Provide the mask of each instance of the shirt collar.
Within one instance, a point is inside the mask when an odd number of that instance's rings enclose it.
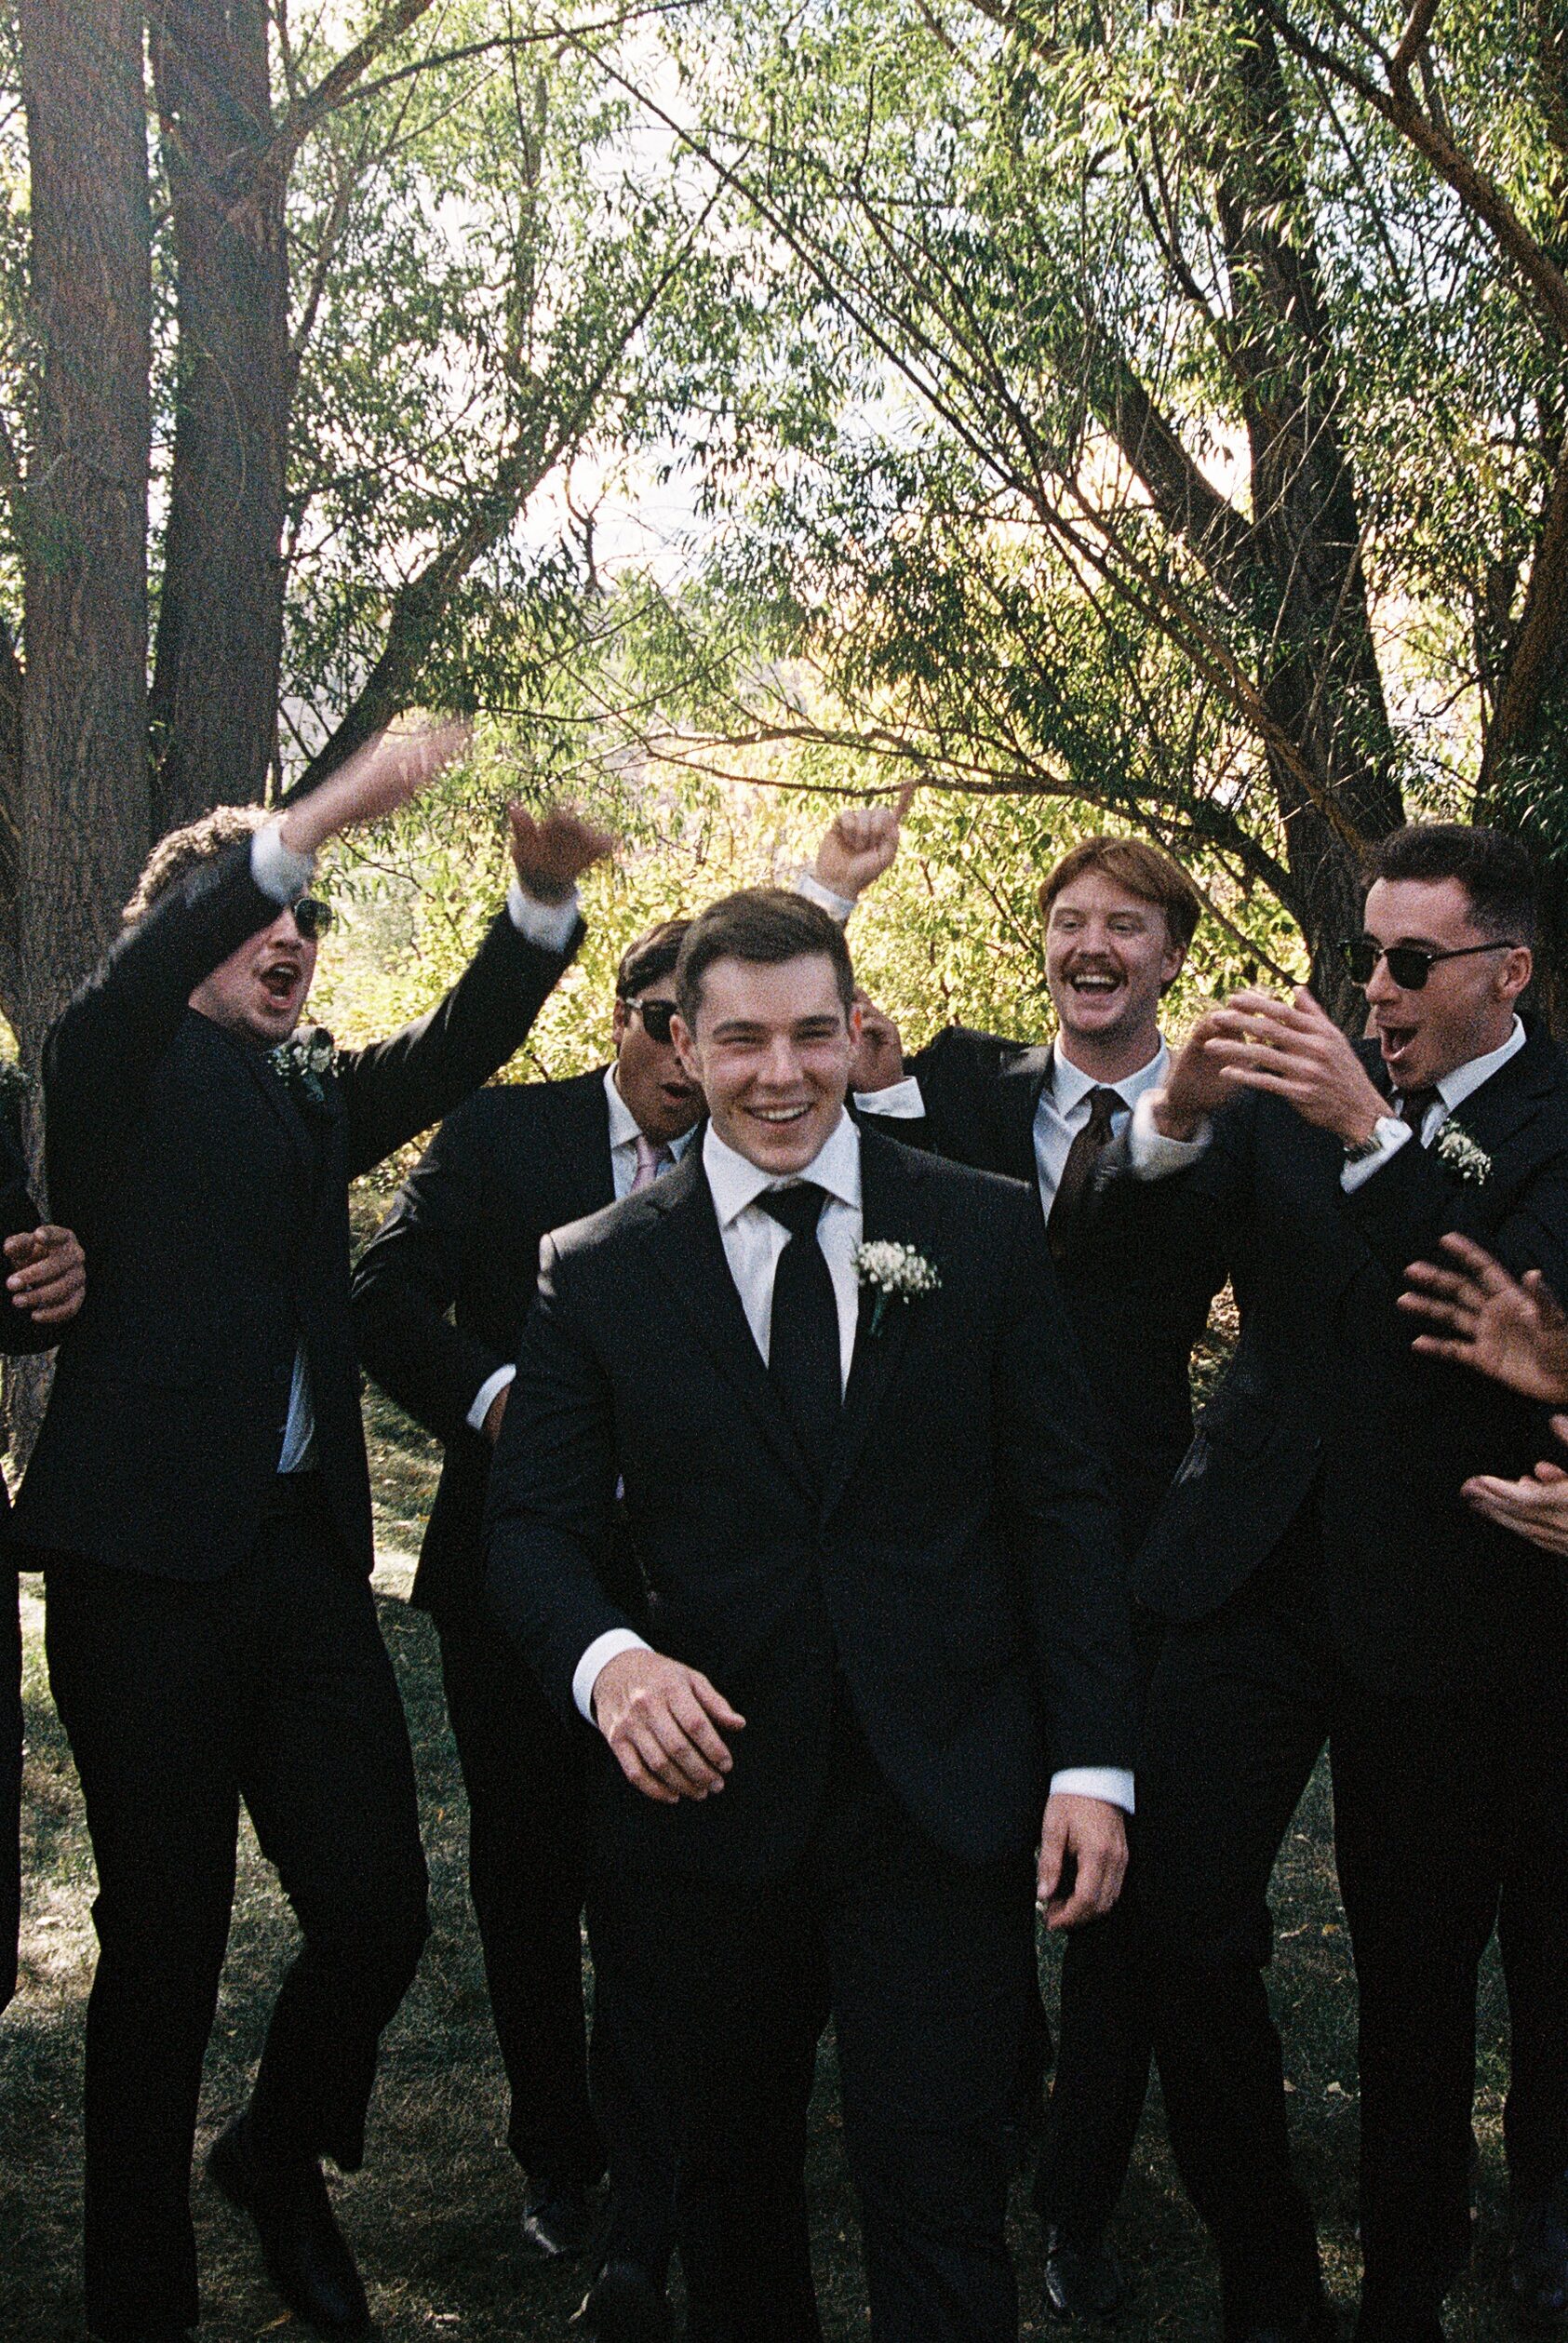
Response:
[[[1497,1050],[1468,1061],[1438,1081],[1435,1087],[1445,1107],[1452,1112],[1523,1047],[1526,1036],[1521,1021],[1516,1014],[1508,1037]]]
[[[1145,1091],[1159,1086],[1170,1062],[1170,1050],[1162,1039],[1156,1054],[1146,1065],[1113,1084],[1104,1084],[1071,1063],[1059,1048],[1052,1047],[1050,1089],[1052,1102],[1059,1115],[1065,1118],[1095,1087],[1114,1088],[1131,1109]]]
[[[791,1184],[755,1165],[721,1139],[710,1122],[703,1142],[703,1161],[720,1226],[728,1227],[770,1187]],[[790,1179],[813,1182],[823,1187],[835,1200],[858,1211],[862,1204],[860,1138],[858,1129],[846,1111],[841,1116],[814,1159]]]
[[[606,1069],[604,1082],[609,1109],[610,1145],[612,1153],[623,1147],[635,1147],[637,1139],[643,1135],[640,1127],[621,1093],[615,1079],[615,1065],[612,1062]],[[665,1144],[673,1159],[678,1161],[695,1131],[695,1126]]]

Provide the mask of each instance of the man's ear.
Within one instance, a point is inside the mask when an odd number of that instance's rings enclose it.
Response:
[[[1162,958],[1160,990],[1162,997],[1168,992],[1178,979],[1185,966],[1189,947],[1170,943]]]
[[[617,1056],[626,1032],[629,1021],[627,1002],[618,994],[614,1001],[612,1018],[612,1040]]]
[[[1527,989],[1533,975],[1533,953],[1529,946],[1515,946],[1503,957],[1499,976],[1499,989],[1507,999],[1516,999]]]
[[[671,1040],[681,1070],[690,1081],[701,1088],[701,1074],[696,1053],[693,1034],[677,1011],[671,1018]]]

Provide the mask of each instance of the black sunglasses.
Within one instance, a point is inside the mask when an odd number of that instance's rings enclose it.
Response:
[[[1374,938],[1362,935],[1347,946],[1346,957],[1353,981],[1363,985],[1370,981],[1379,960],[1386,961],[1391,980],[1402,990],[1420,990],[1426,985],[1431,968],[1441,961],[1488,952],[1519,948],[1510,942],[1500,941],[1464,947],[1438,950],[1414,945],[1379,946]]]
[[[640,1002],[628,1000],[625,1005],[628,1013],[640,1017],[646,1034],[650,1040],[659,1046],[669,1046],[672,1039],[672,1020],[677,1012],[676,1004],[663,998]]]
[[[323,900],[306,896],[296,901],[291,907],[295,924],[302,940],[313,942],[317,941],[330,930],[334,917],[332,907]]]

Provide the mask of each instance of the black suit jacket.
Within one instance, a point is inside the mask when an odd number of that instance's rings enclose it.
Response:
[[[566,962],[528,944],[502,914],[461,980],[431,1013],[378,1045],[339,1054],[318,1107],[286,1086],[261,1050],[187,1008],[188,995],[208,973],[276,916],[277,906],[255,886],[243,843],[163,898],[74,997],[47,1037],[44,1054],[49,1185],[55,1213],[81,1235],[90,1260],[87,1303],[62,1340],[51,1403],[19,1499],[16,1531],[39,1559],[64,1553],[176,1579],[219,1577],[248,1552],[275,1479],[297,1346],[308,1357],[324,1489],[352,1562],[369,1573],[374,1552],[349,1296],[348,1181],[453,1107],[515,1051]]]
[[[601,1588],[619,1473],[635,1543],[660,1609],[660,1647],[704,1671],[747,1718],[723,1794],[698,1806],[662,1809],[619,1784],[614,1808],[628,1853],[718,1877],[761,1879],[789,1867],[811,1828],[821,1787],[837,1670],[880,1765],[918,1827],[962,1858],[989,1861],[1032,1842],[1050,1766],[1129,1763],[1131,1655],[1117,1533],[1079,1363],[1032,1205],[1014,1186],[864,1134],[864,1236],[912,1243],[939,1267],[940,1292],[888,1309],[877,1332],[864,1300],[840,1433],[830,1459],[801,1455],[746,1323],[696,1147],[655,1186],[545,1241],[540,1285],[490,1479],[489,1579],[493,1600],[562,1713],[570,1715],[572,1671],[597,1635],[625,1622]]]
[[[1168,1205],[1164,1242],[1132,1248],[1104,1232],[1095,1213],[1084,1212],[1055,1267],[1092,1394],[1106,1417],[1106,1444],[1128,1548],[1136,1551],[1192,1439],[1189,1362],[1227,1269],[1220,1234],[1205,1212]],[[922,1121],[878,1122],[876,1127],[955,1160],[1021,1181],[1040,1201],[1033,1123],[1052,1066],[1052,1050],[952,1025],[907,1061],[905,1071],[918,1078],[926,1112]]]
[[[1410,1347],[1419,1325],[1395,1306],[1411,1260],[1437,1257],[1443,1232],[1468,1234],[1517,1273],[1537,1266],[1557,1292],[1568,1293],[1568,1067],[1546,1036],[1534,1034],[1451,1118],[1491,1159],[1484,1180],[1467,1181],[1434,1150],[1411,1143],[1348,1197],[1341,1187],[1342,1146],[1280,1101],[1252,1093],[1217,1117],[1213,1145],[1191,1170],[1158,1183],[1115,1178],[1100,1199],[1107,1233],[1129,1244],[1166,1244],[1173,1217],[1201,1213],[1232,1260],[1241,1321],[1240,1345],[1138,1563],[1134,1584],[1145,1601],[1174,1620],[1216,1610],[1265,1559],[1315,1490],[1323,1522],[1325,1624],[1356,1670],[1390,1689],[1490,1682],[1530,1639],[1560,1640],[1565,1623],[1560,1577],[1526,1542],[1481,1522],[1460,1500],[1460,1483],[1477,1471],[1520,1476],[1548,1449],[1541,1412],[1470,1370],[1420,1358]]]
[[[538,1283],[540,1247],[546,1233],[607,1207],[614,1198],[603,1068],[570,1079],[488,1089],[469,1100],[443,1123],[356,1265],[352,1294],[360,1359],[376,1382],[446,1447],[442,1475],[424,1536],[411,1600],[441,1617],[483,1602],[485,1501],[491,1446],[465,1420],[478,1390],[498,1369],[515,1360]]]

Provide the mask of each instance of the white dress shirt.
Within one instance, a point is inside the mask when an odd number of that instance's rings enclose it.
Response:
[[[1141,1099],[1132,1117],[1128,1144],[1129,1167],[1133,1175],[1145,1180],[1160,1178],[1196,1160],[1211,1142],[1213,1126],[1205,1118],[1189,1142],[1177,1141],[1159,1131],[1154,1122],[1152,1103]],[[1522,1024],[1516,1014],[1508,1038],[1496,1049],[1467,1062],[1436,1083],[1437,1096],[1425,1114],[1419,1142],[1428,1148],[1452,1113],[1522,1047],[1526,1038]],[[1394,1115],[1380,1117],[1374,1129],[1375,1150],[1364,1157],[1347,1160],[1340,1173],[1344,1192],[1354,1193],[1414,1136],[1408,1124]]]
[[[251,835],[250,873],[257,889],[283,908],[293,905],[306,890],[315,870],[315,854],[302,855],[287,848],[281,835],[281,820],[266,823]],[[515,877],[508,890],[507,908],[514,927],[530,943],[546,951],[563,952],[576,928],[580,907],[575,889],[564,904],[543,904],[527,894]],[[289,1400],[277,1471],[285,1474],[313,1468],[315,1463],[314,1407],[307,1359],[302,1346],[296,1349]]]
[[[787,1181],[759,1168],[722,1140],[710,1124],[704,1137],[703,1158],[727,1260],[750,1330],[765,1365],[769,1359],[773,1288],[778,1261],[791,1237],[783,1225],[757,1200],[772,1188],[811,1181],[827,1192],[815,1234],[832,1278],[839,1326],[841,1387],[847,1387],[859,1319],[859,1290],[852,1261],[863,1237],[860,1132],[844,1113],[811,1162]],[[595,1640],[584,1652],[573,1675],[573,1696],[580,1712],[592,1723],[594,1685],[602,1667],[623,1650],[650,1648],[631,1629],[614,1629]],[[1132,1773],[1121,1769],[1072,1767],[1052,1776],[1052,1792],[1092,1796],[1132,1811],[1133,1787]]]
[[[618,1089],[614,1064],[606,1068],[604,1080],[609,1110],[609,1137],[614,1201],[620,1201],[631,1192],[637,1168],[637,1142],[644,1133]],[[498,1393],[511,1384],[516,1372],[514,1362],[497,1368],[481,1385],[465,1419],[472,1429],[482,1434],[489,1408]],[[694,1132],[689,1131],[667,1144],[673,1161],[678,1161]]]

